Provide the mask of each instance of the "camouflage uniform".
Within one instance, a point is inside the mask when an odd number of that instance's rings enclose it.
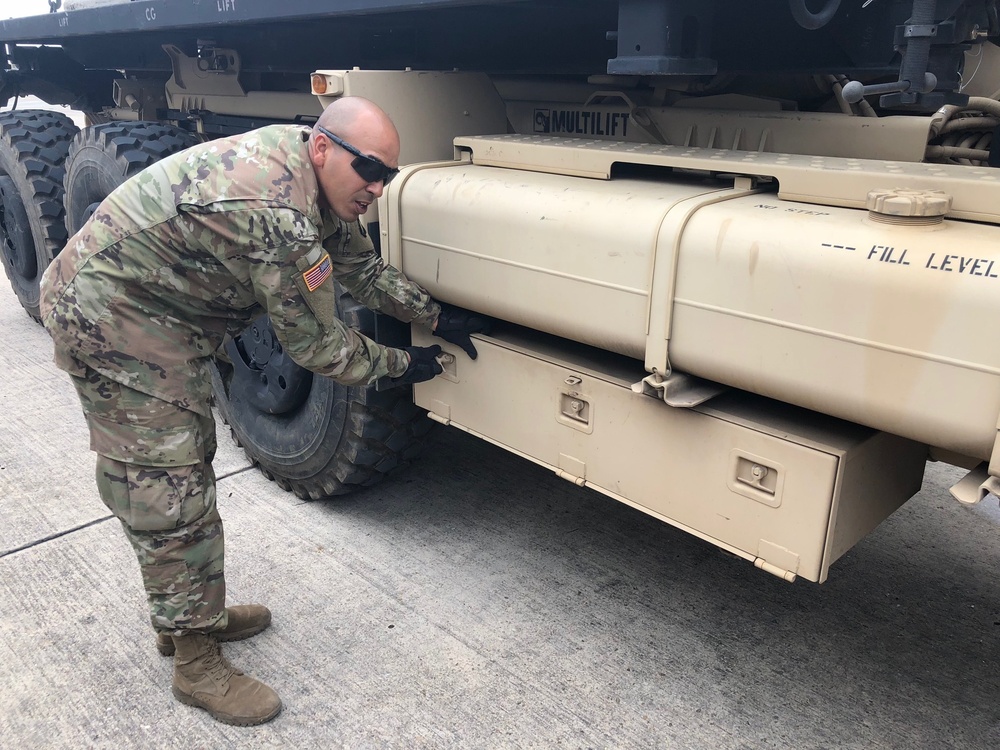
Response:
[[[365,384],[406,371],[407,359],[401,350],[384,347],[342,324],[335,316],[335,278],[361,303],[403,320],[431,325],[441,310],[425,291],[382,262],[360,224],[347,225],[319,206],[318,182],[308,156],[309,127],[271,126],[239,136],[201,144],[156,163],[115,190],[44,273],[41,305],[43,321],[55,342],[55,363],[70,374],[82,402],[97,460],[97,481],[102,499],[121,521],[139,559],[155,628],[169,632],[191,629],[209,631],[225,627],[222,523],[216,508],[212,459],[215,447],[209,363],[228,334],[235,335],[254,317],[267,312],[283,349],[301,366],[346,384]]]

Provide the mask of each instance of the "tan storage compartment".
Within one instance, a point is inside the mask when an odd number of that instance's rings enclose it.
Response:
[[[601,491],[739,555],[789,581],[800,575],[817,583],[826,579],[831,564],[920,488],[927,449],[920,444],[748,394],[731,393],[692,409],[678,409],[631,390],[631,373],[642,374],[638,363],[560,344],[549,337],[509,334],[476,342],[480,357],[474,362],[453,346],[444,347],[456,355],[444,375],[415,387],[415,400],[439,421],[458,426],[550,468],[569,481]],[[441,343],[414,328],[415,344]]]

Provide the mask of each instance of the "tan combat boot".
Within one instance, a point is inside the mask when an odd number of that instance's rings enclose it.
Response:
[[[261,725],[277,716],[282,707],[279,697],[270,687],[234,668],[222,654],[220,646],[212,636],[198,633],[172,637],[175,648],[173,685],[172,692],[179,701],[187,705],[203,708],[215,719],[224,723],[241,726]]]
[[[237,641],[249,638],[265,630],[271,623],[272,618],[270,610],[262,605],[251,604],[227,607],[228,621],[226,628],[212,633],[218,642],[226,642]],[[170,636],[158,631],[156,638],[156,645],[158,652],[164,656],[173,656],[175,651],[173,642]]]

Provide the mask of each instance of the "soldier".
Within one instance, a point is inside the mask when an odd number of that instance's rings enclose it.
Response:
[[[351,386],[387,377],[402,385],[428,380],[440,372],[440,346],[387,348],[345,326],[335,315],[335,278],[361,303],[405,321],[417,322],[476,357],[469,334],[481,330],[484,321],[456,308],[444,308],[395,269],[384,265],[358,221],[398,171],[399,137],[389,117],[371,101],[343,97],[323,112],[314,128],[280,124],[199,145],[158,162],[114,190],[48,268],[42,282],[42,320],[55,342],[55,364],[69,373],[81,400],[97,461],[97,484],[102,499],[119,519],[138,559],[160,651],[174,656],[173,694],[183,703],[204,708],[217,720],[242,726],[264,723],[277,715],[282,705],[274,690],[234,668],[222,654],[218,642],[252,637],[270,625],[271,614],[263,605],[225,606],[222,521],[217,510],[214,472],[215,428],[211,410],[210,362],[225,340],[263,312],[269,314],[279,341],[297,364]]]

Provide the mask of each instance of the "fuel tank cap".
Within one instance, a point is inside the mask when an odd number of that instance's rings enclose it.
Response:
[[[942,191],[932,190],[918,190],[898,188],[871,190],[867,196],[867,206],[871,220],[887,223],[910,224],[928,224],[941,222],[950,210],[952,203],[952,196]]]

